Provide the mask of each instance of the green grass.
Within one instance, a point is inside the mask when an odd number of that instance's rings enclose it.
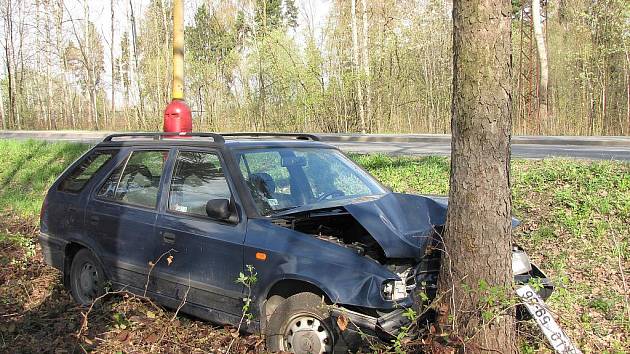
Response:
[[[627,301],[621,275],[625,272],[626,281],[630,281],[630,164],[610,161],[591,162],[557,159],[517,160],[512,163],[512,177],[514,214],[524,222],[514,233],[514,239],[526,249],[533,259],[550,277],[557,287],[549,302],[551,308],[557,312],[560,323],[574,341],[586,352],[630,352],[630,321],[627,317]],[[0,162],[0,211],[10,210],[14,215],[33,220],[38,213],[46,189],[67,166],[87,149],[86,145],[60,143],[18,142],[2,140],[0,146],[3,156]],[[396,191],[413,193],[448,194],[449,159],[440,157],[391,157],[380,155],[352,155],[354,159],[382,182]],[[531,352],[547,351],[542,338],[523,343],[523,351]]]
[[[67,143],[50,143],[34,141],[19,141],[1,140],[0,145],[1,156],[0,161],[0,210],[10,209],[22,216],[30,219],[37,216],[44,196],[48,187],[67,166],[87,150],[88,145]]]

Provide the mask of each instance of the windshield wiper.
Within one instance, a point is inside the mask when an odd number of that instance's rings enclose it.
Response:
[[[298,209],[304,207],[302,206],[296,206],[292,207],[288,207],[279,209],[272,210],[274,211],[270,214],[272,215],[276,215],[275,214],[287,212],[294,209]]]

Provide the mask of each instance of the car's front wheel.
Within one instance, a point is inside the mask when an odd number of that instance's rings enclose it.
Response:
[[[76,302],[84,306],[90,305],[93,301],[104,293],[106,278],[102,267],[94,255],[88,249],[82,249],[77,252],[72,261],[70,269],[70,289],[72,296]]]
[[[279,351],[292,352],[298,354],[305,353],[332,353],[335,342],[332,319],[320,297],[312,293],[299,293],[289,297],[282,302],[270,316],[266,329],[266,337],[267,349],[273,352]]]

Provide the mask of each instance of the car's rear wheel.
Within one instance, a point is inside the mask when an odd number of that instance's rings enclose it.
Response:
[[[335,342],[332,317],[324,307],[321,297],[311,293],[298,293],[287,298],[279,305],[270,317],[266,329],[266,337],[267,349],[273,352],[278,351],[284,351],[298,354],[315,353],[332,353]]]
[[[77,252],[72,261],[70,272],[70,288],[72,296],[77,303],[85,306],[90,305],[93,301],[104,293],[106,278],[102,267],[94,255],[88,249],[82,249]]]

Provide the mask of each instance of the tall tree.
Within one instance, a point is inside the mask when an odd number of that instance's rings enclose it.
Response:
[[[85,28],[83,33],[79,33],[71,19],[74,37],[76,44],[71,41],[65,50],[64,58],[68,64],[68,67],[79,81],[84,90],[88,92],[90,99],[90,103],[89,108],[91,116],[93,127],[99,130],[99,122],[97,106],[97,98],[102,76],[104,72],[104,50],[100,36],[93,23],[88,20],[85,21]]]
[[[539,109],[538,113],[539,123],[539,130],[543,124],[547,124],[548,114],[548,94],[549,70],[546,45],[545,40],[545,35],[543,31],[543,23],[540,0],[532,0],[532,5],[531,5],[533,28],[536,41],[536,45],[540,70],[540,80],[538,96],[539,102]]]
[[[507,300],[512,292],[511,235],[510,148],[511,124],[511,4],[509,0],[492,1],[478,0],[454,0],[453,5],[453,58],[452,143],[449,204],[446,227],[443,243],[442,264],[439,282],[439,323],[443,330],[450,331],[453,338],[459,339],[458,345],[466,352],[480,352],[517,353],[514,311]]]
[[[369,125],[371,122],[370,118],[371,110],[371,95],[370,72],[370,51],[368,45],[369,34],[368,15],[367,0],[361,0],[362,8],[362,56],[362,80],[365,84],[365,125]]]
[[[361,133],[366,133],[366,126],[365,113],[363,103],[363,91],[360,77],[359,56],[358,34],[356,8],[356,0],[351,0],[351,20],[352,42],[352,56],[353,68],[355,75],[354,79],[355,83],[357,102],[360,124]]]
[[[115,1],[111,0],[110,3],[110,13],[111,17],[110,30],[110,53],[111,75],[111,115],[110,119],[115,118],[113,117],[115,110],[115,97],[116,83],[115,74],[116,68],[114,54],[115,28],[115,7],[114,9]]]

